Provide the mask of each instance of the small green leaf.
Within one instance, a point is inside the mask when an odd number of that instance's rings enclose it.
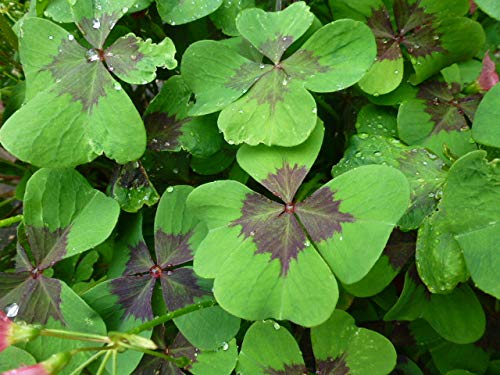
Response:
[[[210,15],[210,18],[215,25],[225,34],[231,36],[236,36],[240,35],[240,34],[236,26],[236,20],[237,16],[242,10],[247,8],[251,8],[255,6],[255,0],[242,0],[238,1],[228,0],[224,0],[222,5],[216,11]]]
[[[247,331],[244,338],[238,360],[237,371],[243,374],[261,375],[272,374],[301,374],[307,372],[303,361],[301,352],[297,343],[294,338],[287,329],[276,322],[267,319],[267,321],[255,322]]]
[[[396,364],[396,351],[389,340],[377,332],[363,328],[356,327],[354,319],[347,313],[341,310],[335,310],[332,316],[326,322],[319,326],[311,329],[311,339],[317,367],[319,374],[366,374],[381,375],[390,373]]]

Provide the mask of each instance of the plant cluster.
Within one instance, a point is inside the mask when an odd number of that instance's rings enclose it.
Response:
[[[497,69],[500,59],[500,6],[497,0],[321,0],[308,1],[222,0],[47,0],[6,2],[0,1],[0,372],[8,374],[125,374],[204,375],[397,374],[500,375],[500,125],[500,87]]]

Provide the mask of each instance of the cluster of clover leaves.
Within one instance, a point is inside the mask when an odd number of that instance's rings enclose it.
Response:
[[[494,61],[484,47],[491,39],[478,21],[469,16],[477,5],[493,19],[500,20],[500,9],[494,1],[442,0],[331,0],[324,3],[329,19],[323,23],[304,1],[292,2],[281,11],[265,11],[266,3],[252,0],[154,0],[115,0],[36,0],[14,27],[24,78],[21,103],[8,115],[0,129],[0,145],[17,160],[40,168],[26,176],[22,186],[23,216],[18,228],[14,262],[0,272],[0,307],[15,319],[50,329],[113,337],[113,332],[131,332],[154,340],[154,347],[127,351],[48,335],[0,353],[0,371],[41,361],[56,353],[79,349],[62,372],[73,375],[84,369],[95,374],[287,374],[389,374],[395,367],[404,373],[423,374],[407,353],[400,355],[389,338],[405,320],[412,339],[428,347],[433,374],[496,373],[500,353],[474,346],[491,327],[484,307],[500,297],[499,267],[500,211],[499,125],[500,89]],[[204,41],[190,36],[182,47],[177,67],[175,27],[206,17],[227,36]],[[358,102],[354,124],[323,124],[319,112],[339,118],[327,101],[340,100],[347,89]],[[150,12],[169,25],[172,39],[154,28],[156,43],[121,23],[122,16],[139,19]],[[84,164],[113,163],[119,164],[105,193],[87,182]],[[317,171],[335,146],[333,126],[343,129],[346,143],[331,171],[333,180]],[[161,197],[151,181],[160,181],[166,164],[185,183],[173,186],[168,181]],[[159,92],[142,109],[133,95],[138,86],[159,85]],[[392,332],[357,327],[358,320],[393,322]],[[98,259],[104,257],[106,270],[100,278],[81,284],[92,276]],[[161,326],[158,318],[174,311],[186,312],[171,316],[173,324]],[[156,80],[157,69],[170,70],[165,81]],[[103,360],[99,366],[91,363],[107,350]],[[462,357],[475,356],[475,360],[466,365]],[[146,206],[156,205],[154,219]],[[182,369],[175,359],[188,358]]]

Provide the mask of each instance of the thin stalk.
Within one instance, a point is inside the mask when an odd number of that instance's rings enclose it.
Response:
[[[112,375],[117,375],[117,350],[114,350],[112,353],[113,357],[112,360]]]
[[[111,351],[107,351],[105,355],[96,373],[96,375],[101,375],[104,373],[106,366],[107,363],[112,353]]]
[[[18,50],[18,41],[17,37],[13,31],[10,24],[8,22],[5,18],[3,14],[0,14],[0,30],[2,33],[5,40],[10,44],[12,48],[16,51]]]
[[[0,159],[0,163],[6,164],[10,166],[18,169],[24,172],[27,168],[24,167],[11,161],[3,159]]]
[[[5,201],[0,202],[0,208],[13,202],[16,200],[16,197],[12,197],[10,198],[3,200]]]
[[[0,228],[7,227],[8,227],[23,220],[23,215],[17,215],[4,219],[0,220]]]
[[[79,366],[72,372],[71,371],[70,375],[78,375],[89,365],[101,356],[105,354],[107,352],[103,351],[99,351],[99,352],[90,357],[90,358]]]
[[[40,333],[41,336],[45,336],[56,337],[66,339],[85,341],[98,342],[107,343],[111,343],[111,340],[106,336],[91,334],[80,332],[67,331],[63,330],[49,329],[43,329]]]
[[[180,316],[199,310],[217,305],[217,302],[214,300],[205,301],[191,305],[185,307],[168,313],[160,316],[156,318],[142,324],[128,331],[127,333],[132,334],[138,334],[144,331],[153,329],[156,326],[164,323]]]
[[[281,11],[282,9],[282,0],[276,0],[275,5],[275,10],[277,11]]]
[[[160,352],[143,348],[133,347],[129,347],[130,349],[142,352],[146,354],[160,358],[173,363],[179,368],[183,368],[189,365],[190,361],[188,358],[184,357],[175,358]],[[124,346],[127,347],[129,346]]]

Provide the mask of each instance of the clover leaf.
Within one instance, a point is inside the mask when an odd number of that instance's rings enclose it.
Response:
[[[346,18],[351,18],[365,21],[370,27],[375,35],[377,43],[377,55],[375,64],[359,83],[360,87],[369,94],[379,95],[391,92],[399,86],[403,79],[405,57],[411,62],[414,72],[410,77],[411,83],[416,84],[420,83],[454,62],[471,58],[477,53],[484,42],[485,36],[480,24],[470,19],[463,17],[470,6],[466,0],[445,0],[441,1],[421,0],[414,1],[404,0],[394,0],[392,9],[388,8],[383,0],[364,0],[358,1],[356,7],[352,7],[349,0],[330,1],[331,8],[337,19]]]
[[[0,140],[5,148],[20,159],[39,166],[62,167],[73,166],[91,161],[103,153],[120,163],[125,163],[139,158],[144,151],[146,141],[144,128],[139,114],[131,101],[113,75],[129,83],[144,84],[154,79],[157,66],[173,69],[176,65],[174,57],[175,49],[170,39],[166,38],[157,45],[148,40],[144,41],[133,34],[128,34],[118,39],[108,47],[104,46],[110,32],[134,0],[104,1],[77,0],[72,6],[73,19],[86,41],[78,42],[75,36],[59,26],[47,20],[38,18],[28,18],[22,21],[19,32],[21,61],[26,77],[26,103],[0,129]],[[91,48],[83,47],[89,43]]]
[[[316,325],[326,320],[335,307],[338,296],[338,289],[332,270],[341,281],[348,283],[357,282],[367,274],[379,257],[395,224],[407,207],[409,194],[406,178],[397,170],[384,166],[366,166],[346,173],[323,186],[304,201],[295,201],[295,195],[310,169],[320,149],[323,137],[323,127],[319,124],[307,142],[292,148],[257,146],[244,146],[238,151],[237,160],[241,167],[278,199],[278,202],[254,192],[236,181],[217,181],[200,186],[190,194],[187,205],[208,225],[209,233],[201,243],[194,260],[195,271],[201,276],[214,279],[214,294],[220,305],[234,315],[253,320],[267,318],[288,319],[306,326]],[[357,186],[356,194],[352,193],[350,186]],[[357,235],[360,231],[370,234],[363,237]]]
[[[315,100],[307,90],[315,92],[332,92],[351,86],[361,79],[372,63],[375,55],[375,45],[372,33],[363,23],[350,20],[340,20],[324,26],[316,32],[289,58],[283,57],[290,46],[306,32],[313,22],[313,16],[304,2],[296,2],[280,12],[266,12],[257,8],[243,10],[238,16],[236,22],[238,30],[270,63],[251,61],[223,43],[207,40],[196,42],[189,46],[183,56],[181,69],[183,77],[196,95],[196,102],[190,112],[193,116],[221,111],[218,120],[219,128],[228,142],[238,144],[243,142],[252,145],[262,143],[266,145],[294,146],[305,141],[314,129],[317,120]]]
[[[472,135],[475,141],[482,144],[494,147],[500,148],[500,128],[496,120],[500,113],[500,84],[496,84],[492,89],[485,94],[484,98],[479,105],[473,122]]]

